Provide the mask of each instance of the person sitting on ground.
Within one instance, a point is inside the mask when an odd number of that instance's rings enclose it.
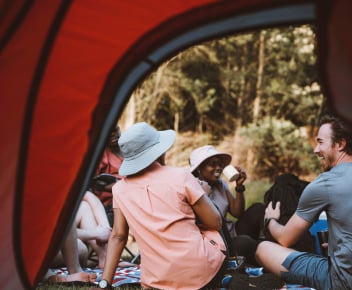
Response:
[[[86,249],[84,250],[78,248],[77,239],[77,234],[76,227],[73,223],[61,249],[63,262],[64,266],[66,266],[69,274],[67,275],[59,275],[54,273],[52,269],[48,269],[48,270],[43,280],[45,281],[62,283],[67,282],[85,282],[94,283],[97,277],[95,273],[87,272],[83,271],[80,262],[80,255],[82,259],[87,259],[88,255],[88,251]],[[56,266],[52,264],[51,267],[53,268]]]
[[[320,158],[324,172],[308,185],[305,188],[300,198],[296,211],[286,224],[282,225],[277,221],[281,214],[280,202],[269,204],[265,211],[265,226],[277,243],[267,241],[261,242],[258,246],[256,255],[259,262],[268,270],[290,283],[299,284],[321,290],[328,289],[352,289],[352,223],[349,218],[352,211],[352,201],[351,197],[352,179],[352,130],[339,118],[330,115],[326,115],[321,118],[317,139],[317,144],[313,152]],[[301,252],[288,248],[295,244],[300,237],[319,217],[322,211],[326,211],[329,232],[328,251],[328,257],[306,252]]]
[[[280,201],[280,213],[279,224],[285,225],[291,217],[295,212],[298,204],[299,199],[304,189],[309,183],[309,182],[298,178],[296,175],[290,174],[280,174],[275,180],[274,184],[265,192],[264,197],[264,202],[267,207],[271,201],[273,205]],[[295,245],[291,247],[299,251],[311,252],[315,252],[315,247],[314,238],[307,229],[302,235]],[[271,241],[275,241],[272,237],[269,231],[264,230],[265,240]],[[264,221],[264,215],[263,218]]]
[[[236,168],[240,174],[235,186],[236,196],[233,194],[228,185],[221,177],[224,167],[230,164],[232,158],[230,154],[218,152],[212,145],[206,145],[196,149],[191,152],[189,160],[190,168],[191,173],[197,178],[202,185],[209,188],[207,191],[210,198],[219,210],[226,225],[224,232],[228,244],[229,250],[231,256],[238,255],[246,257],[246,263],[253,265],[257,264],[254,256],[257,244],[257,241],[260,237],[263,222],[263,218],[265,208],[265,204],[257,203],[253,205],[245,211],[245,198],[244,194],[245,188],[244,183],[247,177],[245,170],[238,166]],[[228,214],[237,219],[236,222],[228,217]]]
[[[91,203],[86,202],[87,194],[84,197],[76,214],[75,220],[77,243],[80,264],[85,267],[93,268],[97,267],[102,269],[104,266],[106,253],[107,243],[111,233],[111,228],[108,221],[101,203],[94,194],[90,193],[92,201],[94,200],[95,207],[91,207]],[[59,251],[52,263],[52,267],[60,267],[65,265],[62,251]],[[121,260],[118,265],[120,267],[129,267],[134,266],[136,264]],[[96,215],[93,213],[99,209],[104,214]],[[91,252],[87,246],[90,245]],[[100,217],[100,220],[96,217]]]
[[[99,224],[90,206],[87,202],[83,200],[77,212],[75,220],[77,228],[77,234],[78,238],[88,244],[92,249],[97,257],[97,267],[102,269],[104,266],[106,253],[107,243],[111,233],[111,227],[107,221],[103,224]],[[91,256],[89,262],[93,262]]]
[[[222,276],[222,269],[224,264],[226,251],[225,244],[219,232],[222,225],[221,216],[196,179],[185,169],[159,164],[160,157],[173,145],[176,133],[172,130],[158,131],[147,123],[142,122],[133,125],[121,134],[119,144],[124,158],[119,172],[126,177],[116,183],[113,188],[114,221],[112,234],[109,240],[105,265],[99,288],[105,288],[110,287],[115,269],[128,238],[129,229],[133,230],[141,255],[141,283],[143,288],[172,289],[198,289],[215,286]],[[198,227],[195,221],[196,215],[202,224],[202,230]]]
[[[76,214],[74,226],[75,226],[75,236],[77,236],[76,243],[78,251],[80,264],[85,267],[93,267],[98,266],[98,268],[103,268],[105,260],[107,242],[109,238],[111,233],[111,229],[107,221],[105,225],[99,225],[95,218],[91,208],[88,203],[83,200]],[[63,252],[59,251],[52,263],[52,267],[60,267],[66,264],[63,256]],[[97,255],[98,261],[91,261],[89,255],[89,251],[86,244],[90,245]]]
[[[80,210],[79,218],[77,221],[77,225],[84,225],[85,230],[87,230],[87,224],[92,229],[97,226],[100,230],[101,235],[102,231],[111,230],[113,222],[112,197],[112,186],[123,177],[118,174],[119,168],[123,159],[118,144],[118,140],[121,133],[120,128],[117,124],[112,130],[109,137],[108,142],[89,189],[85,193],[83,200],[86,204],[81,205],[88,210],[86,212]],[[105,260],[106,248],[106,242],[96,242],[94,238],[85,239],[91,246],[95,253],[98,259],[98,267],[102,268]],[[136,264],[120,260],[119,267],[127,267],[134,266]],[[99,233],[94,230],[90,230],[90,236],[95,236]],[[89,222],[84,222],[86,215]],[[95,259],[91,257],[88,259],[92,260]],[[93,217],[91,217],[91,213],[93,213]],[[133,238],[132,235],[129,237]]]

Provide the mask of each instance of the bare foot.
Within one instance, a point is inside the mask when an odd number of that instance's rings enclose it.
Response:
[[[97,276],[95,273],[79,272],[77,273],[65,275],[54,275],[49,277],[48,280],[48,281],[53,282],[78,282],[76,281],[83,282],[89,282],[94,283],[96,280]]]

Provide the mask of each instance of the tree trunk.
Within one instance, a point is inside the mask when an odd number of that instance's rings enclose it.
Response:
[[[256,94],[255,99],[253,105],[253,113],[252,117],[253,119],[253,123],[256,123],[258,121],[260,112],[260,106],[262,94],[262,85],[264,65],[264,59],[265,37],[265,30],[261,30],[259,37],[258,58],[257,80],[256,85]],[[247,155],[247,160],[246,164],[247,172],[248,176],[252,176],[254,171],[254,167],[253,166],[255,163],[255,155],[252,148],[250,146]]]
[[[242,154],[237,154],[241,151],[235,149],[239,146],[240,146],[239,135],[240,130],[242,126],[243,120],[243,111],[244,109],[242,105],[243,101],[244,98],[247,93],[246,92],[246,81],[245,77],[246,65],[246,60],[248,57],[248,53],[247,48],[248,47],[244,46],[240,64],[240,77],[241,75],[240,84],[240,90],[239,94],[237,98],[237,113],[236,111],[237,117],[233,120],[235,120],[235,130],[233,140],[233,146],[235,150],[232,159],[233,157],[232,162],[234,165],[238,165],[243,161],[239,159],[241,155],[242,157]]]
[[[175,112],[174,117],[174,129],[177,134],[179,131],[179,121],[180,117],[179,116],[179,112]]]
[[[199,116],[198,129],[198,133],[201,134],[203,133],[203,116],[201,115]]]
[[[262,94],[262,82],[263,78],[264,60],[265,37],[265,32],[263,29],[260,33],[259,39],[258,60],[257,78],[256,89],[256,96],[254,101],[253,116],[253,122],[255,122],[258,120],[260,111],[260,106]]]

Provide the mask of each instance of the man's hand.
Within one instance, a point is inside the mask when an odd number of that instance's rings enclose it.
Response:
[[[274,210],[272,202],[270,202],[267,207],[265,211],[264,219],[270,218],[274,218],[278,220],[280,217],[281,212],[280,211],[280,202],[277,202]]]

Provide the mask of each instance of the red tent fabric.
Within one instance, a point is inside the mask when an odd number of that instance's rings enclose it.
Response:
[[[0,269],[0,280],[6,289],[34,288],[40,280],[58,247],[80,199],[102,151],[110,127],[121,113],[134,86],[161,62],[178,51],[200,41],[238,31],[269,26],[310,21],[318,25],[320,67],[327,94],[333,106],[341,116],[352,122],[351,81],[352,71],[352,27],[347,14],[352,6],[348,0],[338,0],[326,7],[325,1],[290,1],[256,0],[219,1],[211,0],[152,0],[148,1],[86,0],[67,1],[63,0],[14,1],[0,0],[0,64],[1,112],[0,133],[3,138],[0,147],[0,158],[3,169],[0,174],[0,194],[2,202],[0,216],[2,220],[0,258],[6,265]]]

